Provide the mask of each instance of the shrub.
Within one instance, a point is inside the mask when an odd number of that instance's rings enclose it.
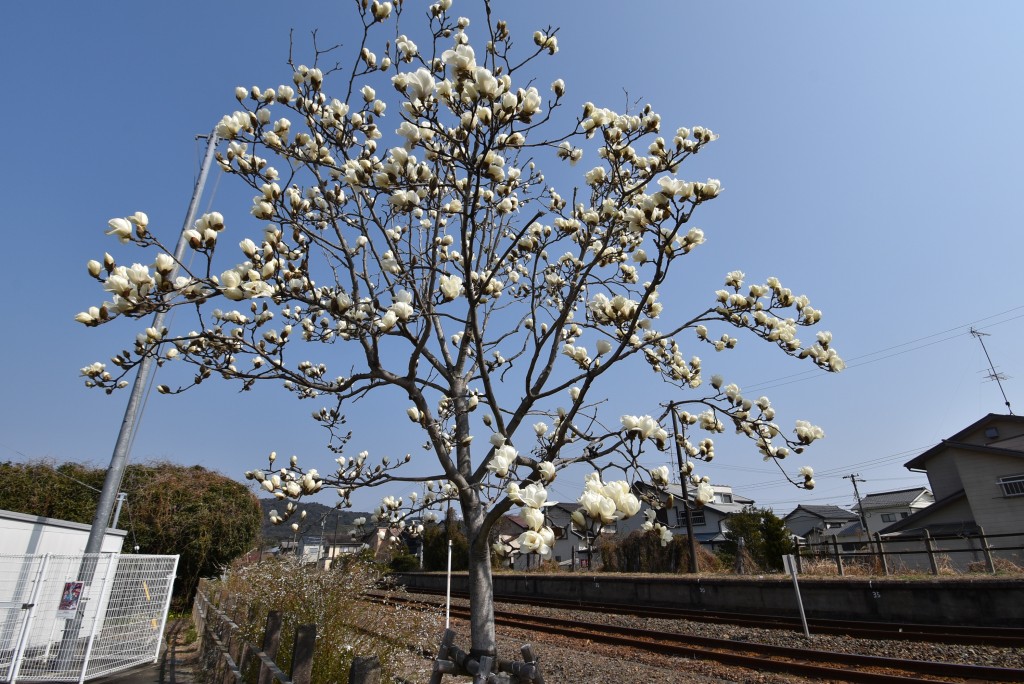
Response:
[[[313,661],[312,681],[346,683],[353,658],[357,656],[378,656],[384,669],[382,681],[393,681],[399,654],[409,648],[432,648],[441,628],[438,616],[414,610],[392,602],[382,604],[369,602],[364,594],[387,583],[381,565],[354,556],[345,560],[345,571],[323,570],[311,565],[302,565],[293,557],[267,560],[240,569],[222,582],[210,584],[214,593],[223,589],[234,621],[241,626],[243,638],[254,644],[261,644],[268,611],[277,610],[283,613],[281,649],[276,660],[279,666],[287,672],[291,662],[291,648],[295,630],[301,624],[317,625],[316,651]]]
[[[658,533],[637,531],[620,540],[608,540],[599,545],[598,552],[605,571],[615,572],[668,573],[686,573],[689,566],[689,542],[687,537],[677,535],[667,544],[663,546]],[[711,572],[721,569],[719,561],[698,543],[697,548],[697,561],[698,571]]]

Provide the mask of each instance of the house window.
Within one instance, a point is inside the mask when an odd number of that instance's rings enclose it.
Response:
[[[999,479],[998,483],[1002,489],[1003,495],[1007,497],[1024,496],[1024,474],[1015,476],[1003,477]]]
[[[703,510],[691,510],[690,515],[692,524],[694,527],[698,527],[706,525],[705,515]],[[684,510],[677,508],[676,510],[676,526],[680,528],[685,528],[686,524],[686,514]]]
[[[883,513],[881,516],[882,521],[885,522],[891,523],[896,521],[896,513]]]
[[[907,512],[901,512],[900,515],[901,519],[909,517],[909,513]]]
[[[716,493],[715,498],[716,502],[721,503],[733,503],[733,498],[732,494],[728,493]]]

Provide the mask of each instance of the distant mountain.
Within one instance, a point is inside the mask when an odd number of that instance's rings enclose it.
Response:
[[[294,539],[297,535],[301,537],[318,536],[324,535],[331,539],[337,531],[338,535],[348,534],[354,526],[353,521],[360,517],[369,518],[370,513],[347,510],[340,510],[315,502],[301,502],[297,504],[300,513],[295,514],[285,522],[278,525],[272,524],[269,519],[269,511],[276,510],[283,515],[287,505],[287,500],[269,499],[260,499],[263,514],[261,532],[264,542],[275,542]],[[294,522],[299,524],[298,532],[294,531],[291,526]],[[306,512],[305,518],[300,518],[301,510]]]

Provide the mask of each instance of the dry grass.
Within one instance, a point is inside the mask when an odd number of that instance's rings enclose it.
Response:
[[[344,570],[324,570],[288,559],[272,559],[237,570],[224,582],[210,583],[214,596],[222,590],[225,597],[222,608],[227,608],[234,621],[241,627],[244,638],[254,644],[261,644],[268,611],[282,611],[284,619],[280,651],[276,661],[286,673],[290,665],[292,640],[297,626],[315,623],[317,631],[312,681],[346,683],[352,661],[356,656],[377,656],[384,666],[382,681],[391,681],[396,673],[389,669],[409,647],[433,649],[443,626],[439,615],[418,611],[391,603],[384,605],[366,602],[361,596],[367,591],[379,589],[386,584],[382,568],[371,562],[355,562],[347,564]]]

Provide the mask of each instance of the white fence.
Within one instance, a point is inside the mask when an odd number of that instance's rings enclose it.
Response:
[[[157,660],[178,561],[178,556],[127,555],[104,553],[67,555],[0,555],[0,682],[80,682]]]

